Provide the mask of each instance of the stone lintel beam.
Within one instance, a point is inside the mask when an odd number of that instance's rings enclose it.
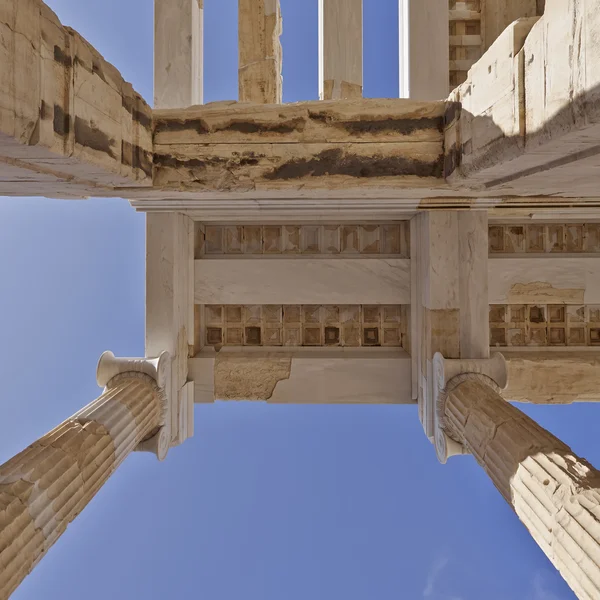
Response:
[[[165,458],[171,440],[169,420],[170,400],[165,387],[169,379],[170,357],[165,352],[157,359],[116,359],[112,353],[105,353],[99,362],[97,378],[104,391],[100,397],[0,467],[0,598],[8,598],[20,583],[64,532],[71,521],[82,511],[125,458],[135,449],[155,452],[160,460]]]
[[[515,407],[504,400],[492,378],[482,373],[465,372],[453,376],[446,368],[443,391],[438,400],[441,429],[452,443],[472,454],[516,513],[545,554],[558,570],[580,600],[595,600],[600,596],[600,472],[585,460],[577,456],[570,448]]]
[[[229,192],[258,192],[320,189],[327,193],[333,190],[440,187],[445,189],[443,132],[456,115],[456,106],[442,102],[419,102],[397,99],[393,100],[363,100],[308,102],[278,106],[222,103],[180,111],[154,111],[154,185],[165,190]]]
[[[190,377],[194,382],[196,403],[211,403],[215,401],[242,401],[252,400],[280,404],[413,404],[411,388],[411,360],[407,353],[399,349],[358,349],[324,348],[270,348],[264,352],[259,351],[253,352],[224,347],[218,352],[211,352],[206,349],[190,361]]]
[[[62,26],[55,14],[40,0],[5,0],[0,8],[0,37],[4,42],[0,47],[0,189],[19,183],[23,195],[103,195],[118,186],[151,186],[152,179],[151,109],[142,98],[100,54],[74,30]]]
[[[282,50],[280,40],[282,32],[282,20],[280,4],[280,0],[238,0],[239,43],[239,101],[263,104],[280,104],[282,100]]]

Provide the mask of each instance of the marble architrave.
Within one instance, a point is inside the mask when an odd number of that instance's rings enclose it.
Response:
[[[195,261],[195,304],[345,304],[410,304],[410,261],[406,259],[382,258],[297,258],[279,258],[203,259]]]

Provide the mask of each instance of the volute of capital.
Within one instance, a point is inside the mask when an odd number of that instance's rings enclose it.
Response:
[[[171,364],[171,358],[168,352],[164,352],[157,358],[124,358],[116,357],[112,352],[108,351],[102,354],[97,367],[97,384],[104,389],[109,389],[127,377],[144,379],[148,379],[154,386],[157,399],[161,406],[161,417],[157,433],[149,439],[142,442],[135,450],[154,453],[161,461],[165,459],[170,448],[171,442],[171,417],[172,403],[169,392],[169,387]]]
[[[103,388],[108,386],[111,380],[118,375],[133,372],[146,374],[156,381],[157,385],[161,388],[165,388],[167,384],[171,360],[168,352],[164,352],[157,358],[130,358],[116,357],[112,352],[108,351],[103,353],[98,363],[96,376],[98,385]]]
[[[490,359],[445,359],[440,353],[436,353],[433,360],[433,393],[435,440],[436,453],[439,461],[444,465],[450,457],[467,453],[459,440],[455,438],[445,425],[445,406],[448,393],[465,381],[472,379],[479,379],[492,386],[499,391],[507,388],[508,381],[506,358],[501,353],[495,353]]]

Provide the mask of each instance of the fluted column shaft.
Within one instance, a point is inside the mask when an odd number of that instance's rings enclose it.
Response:
[[[491,380],[479,375],[460,375],[449,382],[442,400],[443,426],[446,432],[470,451],[514,510],[542,549],[580,599],[593,600],[600,598],[600,472],[585,460],[574,454],[570,448],[514,406],[504,400]]]
[[[115,470],[138,444],[155,434],[164,417],[160,391],[153,378],[142,373],[124,373],[113,378],[102,395],[86,407],[0,467],[0,600],[7,598],[66,529],[67,525],[79,514]]]

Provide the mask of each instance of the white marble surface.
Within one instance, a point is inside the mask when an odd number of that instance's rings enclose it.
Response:
[[[406,259],[328,259],[299,257],[288,259],[203,259],[195,261],[195,303],[200,304],[356,304],[410,304],[410,261]]]
[[[473,211],[459,212],[458,220],[460,323],[460,346],[461,358],[480,359],[489,358],[489,333],[488,268],[488,211]]]
[[[422,286],[422,298],[423,306],[431,310],[446,309],[460,309],[459,272],[459,246],[458,211],[429,211],[422,216],[421,223],[420,245],[416,252],[421,252],[421,261],[423,281]]]
[[[279,382],[269,402],[274,403],[343,404],[357,403],[364,404],[399,404],[412,403],[410,359],[402,352],[395,356],[374,356],[370,358],[293,358],[290,378]]]
[[[542,258],[495,258],[489,260],[489,304],[530,303],[600,304],[600,258],[592,257],[564,258],[556,255]]]

